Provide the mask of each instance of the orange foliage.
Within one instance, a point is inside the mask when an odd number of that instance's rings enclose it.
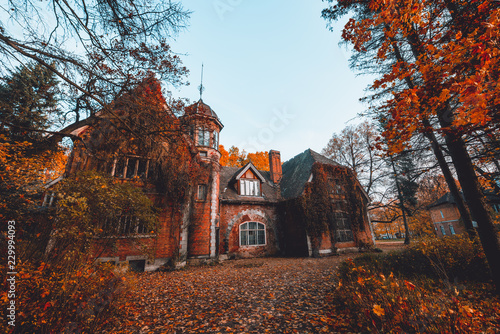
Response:
[[[243,149],[240,153],[240,149],[232,145],[228,152],[223,145],[219,145],[219,150],[221,154],[220,162],[222,166],[233,167],[241,167],[245,166],[248,162],[252,162],[258,170],[269,171],[269,159],[268,152],[263,152],[247,153]]]
[[[500,99],[500,84],[498,79],[500,64],[500,9],[494,2],[486,0],[469,2],[455,0],[449,1],[415,2],[411,1],[376,1],[342,0],[330,9],[336,15],[341,15],[352,9],[363,7],[370,13],[351,18],[344,28],[342,38],[353,45],[357,52],[362,53],[376,44],[373,61],[389,65],[381,78],[373,83],[372,90],[385,90],[391,97],[376,107],[381,114],[385,128],[384,135],[391,151],[398,152],[409,146],[409,142],[415,133],[429,131],[429,120],[437,116],[441,124],[441,131],[453,131],[459,134],[466,134],[473,130],[493,128],[499,123],[497,106]],[[377,42],[372,41],[374,29],[380,29]]]

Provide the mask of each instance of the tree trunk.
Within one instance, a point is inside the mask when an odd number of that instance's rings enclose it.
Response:
[[[436,137],[432,131],[434,130],[429,130],[429,132],[425,132],[424,136],[430,141],[431,147],[440,167],[442,172],[451,194],[455,200],[458,209],[462,220],[465,226],[467,232],[472,239],[476,236],[476,232],[473,226],[472,221],[470,214],[460,193],[450,169],[442,151]],[[427,128],[431,129],[430,124],[425,124],[429,122],[426,118],[423,122]]]
[[[409,228],[406,216],[406,210],[404,206],[403,197],[402,193],[397,176],[397,172],[395,167],[394,162],[392,157],[390,157],[391,163],[394,173],[396,186],[398,194],[399,202],[402,213],[405,230],[405,238],[404,243],[406,245],[410,245]]]
[[[423,134],[430,141],[431,147],[440,167],[451,194],[454,198],[458,209],[467,232],[472,239],[477,235],[473,226],[470,214],[456,184],[450,169],[447,163],[438,141],[434,133],[434,129],[429,120],[426,117],[422,119],[422,123],[426,130]],[[404,62],[404,60],[399,47],[395,39],[393,37],[391,41],[397,61]],[[405,79],[407,86],[411,89],[416,88],[411,76],[407,76]]]
[[[481,188],[471,159],[468,153],[463,139],[458,135],[454,133],[450,126],[452,122],[452,115],[451,111],[447,111],[446,113],[442,112],[438,114],[441,126],[446,129],[445,136],[445,140],[459,179],[464,195],[466,201],[472,216],[477,221],[478,227],[478,233],[490,268],[493,281],[496,287],[497,294],[500,294],[500,242],[496,233],[491,216],[486,206],[486,200]]]

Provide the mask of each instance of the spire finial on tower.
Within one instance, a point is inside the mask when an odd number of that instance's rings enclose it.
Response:
[[[200,100],[202,100],[202,96],[203,92],[205,89],[203,85],[203,72],[204,66],[202,62],[201,78],[201,83],[199,87],[197,88],[199,88],[200,96]]]

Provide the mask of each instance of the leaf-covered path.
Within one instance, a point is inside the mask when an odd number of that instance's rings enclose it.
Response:
[[[329,306],[328,293],[332,288],[334,272],[339,263],[348,256],[342,256],[317,259],[303,258],[298,259],[282,258],[249,259],[229,261],[213,266],[193,267],[174,272],[164,273],[146,273],[138,275],[136,286],[129,296],[124,318],[109,332],[118,333],[314,333],[331,332],[331,325],[336,322]]]

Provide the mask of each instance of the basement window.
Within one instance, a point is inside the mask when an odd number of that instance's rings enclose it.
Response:
[[[248,222],[240,225],[240,246],[258,246],[266,244],[266,240],[265,225],[261,223],[255,222]]]

